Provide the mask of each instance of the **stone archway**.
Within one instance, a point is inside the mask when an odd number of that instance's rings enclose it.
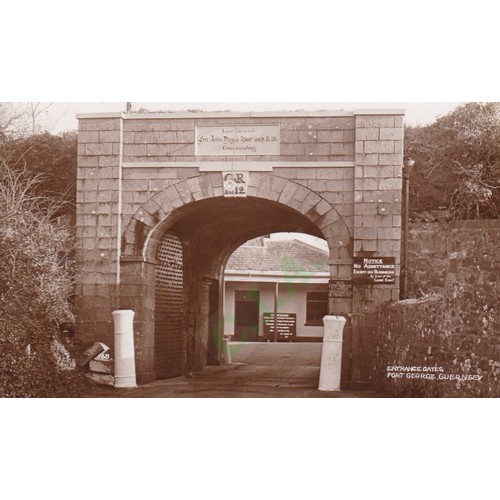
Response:
[[[216,349],[218,342],[211,339],[209,321],[210,286],[217,286],[221,277],[221,270],[234,250],[249,239],[274,232],[301,232],[324,238],[330,246],[331,277],[337,277],[351,268],[346,262],[352,260],[352,238],[344,220],[330,203],[303,185],[268,173],[251,173],[248,197],[239,199],[223,198],[221,174],[205,174],[184,180],[157,193],[142,206],[131,219],[123,234],[122,281],[120,288],[121,306],[133,308],[137,314],[138,333],[137,340],[138,370],[142,380],[155,378],[155,359],[158,355],[155,345],[155,275],[159,248],[167,234],[177,236],[184,244],[184,331],[186,355],[185,366],[186,371],[198,370],[207,364],[207,354]],[[350,313],[353,301],[345,300],[337,305],[339,313]],[[140,293],[134,295],[131,290],[137,290],[137,281],[142,279]]]
[[[248,113],[122,113],[79,116],[76,237],[78,268],[75,311],[77,322],[76,333],[84,344],[100,341],[113,344],[112,311],[119,307],[133,308],[136,312],[137,354],[139,381],[154,379],[154,338],[156,253],[163,235],[172,228],[186,236],[189,224],[197,224],[197,216],[206,212],[221,218],[219,225],[206,218],[212,232],[207,233],[202,224],[196,226],[204,238],[192,239],[186,255],[193,255],[193,248],[215,238],[217,244],[205,248],[209,255],[205,271],[208,279],[199,285],[206,290],[210,287],[221,260],[231,248],[273,226],[266,223],[266,210],[272,213],[281,228],[299,226],[300,231],[321,234],[330,246],[331,275],[339,282],[332,283],[331,292],[335,297],[335,314],[352,314],[351,359],[351,382],[365,384],[373,380],[377,346],[376,311],[379,304],[398,300],[400,296],[404,117],[404,110],[345,111]],[[263,219],[260,227],[249,227],[245,220],[217,210],[215,205],[230,207],[223,195],[221,172],[251,172],[247,201],[236,208],[241,217],[246,203],[248,217]],[[394,261],[391,279],[386,283],[353,281],[355,259],[372,259]],[[226,134],[243,134],[238,139],[252,146],[226,148]],[[228,237],[227,225],[232,223],[237,230]],[[198,307],[206,308],[205,299],[201,297]]]
[[[174,221],[171,217],[176,210],[195,202],[208,199],[223,197],[222,178],[220,174],[212,173],[198,176],[179,182],[157,193],[138,210],[124,230],[122,252],[123,257],[142,256],[145,260],[154,259],[161,236]],[[332,259],[352,258],[352,236],[344,220],[335,207],[319,195],[302,184],[268,173],[252,172],[250,176],[248,195],[251,198],[263,199],[276,202],[289,207],[306,217],[322,234],[329,244]]]

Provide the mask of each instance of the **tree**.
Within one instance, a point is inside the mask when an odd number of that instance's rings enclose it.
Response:
[[[1,160],[0,167],[0,269],[0,397],[46,397],[66,395],[82,388],[80,378],[76,373],[64,339],[59,334],[61,326],[71,324],[73,320],[70,301],[73,289],[70,256],[72,247],[70,231],[53,223],[54,215],[58,210],[58,205],[36,194],[38,181],[28,176],[26,171],[18,172]]]
[[[23,121],[24,110],[17,108],[13,103],[5,102],[0,102],[0,145],[4,143],[11,135],[14,131],[18,131]]]
[[[0,156],[10,165],[18,171],[26,170],[31,177],[37,177],[38,181],[31,187],[38,195],[48,199],[56,200],[59,206],[58,215],[68,215],[72,220],[74,216],[76,200],[77,141],[76,132],[69,132],[59,135],[53,135],[46,133],[30,136],[23,136],[11,137],[0,146]]]
[[[411,202],[413,211],[443,208],[448,208],[456,219],[483,219],[500,217],[500,103],[467,103],[446,116],[439,119],[432,125],[425,127],[408,127],[406,133],[405,154],[417,162],[412,178]]]
[[[41,128],[38,123],[38,119],[46,113],[53,104],[54,103],[28,102],[26,108],[26,114],[29,119],[29,125],[32,135],[34,135],[40,132]]]

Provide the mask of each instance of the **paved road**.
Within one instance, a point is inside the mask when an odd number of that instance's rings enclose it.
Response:
[[[137,389],[124,391],[106,387],[96,387],[88,396],[95,397],[157,398],[371,398],[384,396],[371,392],[356,392],[324,393],[317,390],[319,379],[319,370],[322,344],[269,344],[257,343],[231,344],[232,360],[233,364],[216,367],[207,367],[203,372],[194,374],[191,378],[185,377],[159,381],[142,386]]]

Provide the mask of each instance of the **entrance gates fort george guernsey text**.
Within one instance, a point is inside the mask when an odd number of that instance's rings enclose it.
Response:
[[[134,327],[137,371],[139,383],[179,375],[219,362],[221,357],[223,269],[231,254],[247,240],[276,232],[300,232],[326,239],[330,250],[330,313],[349,317],[344,337],[342,375],[344,386],[373,381],[376,347],[374,310],[382,302],[399,300],[402,221],[403,151],[403,112],[398,110],[367,110],[352,112],[134,114],[124,113],[79,116],[77,210],[77,334],[84,344],[99,341],[113,345],[112,310],[133,309],[137,315]]]

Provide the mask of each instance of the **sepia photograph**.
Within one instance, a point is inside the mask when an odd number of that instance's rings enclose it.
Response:
[[[1,397],[182,398],[489,398],[500,395],[498,247],[500,243],[500,105],[494,102],[424,103],[116,103],[0,102],[1,144],[1,335]]]

